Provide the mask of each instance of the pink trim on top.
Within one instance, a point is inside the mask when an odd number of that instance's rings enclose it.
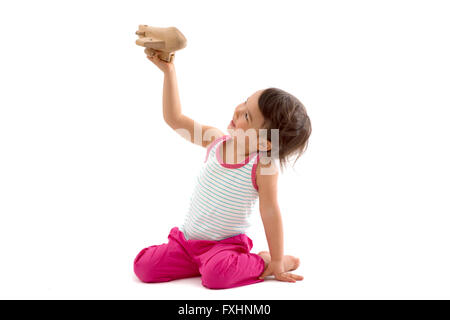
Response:
[[[256,159],[252,167],[252,183],[254,187],[258,192],[259,190],[259,189],[256,183],[256,174],[257,164],[259,160],[260,156],[260,154],[258,154]]]
[[[222,161],[221,156],[219,156],[220,150],[220,148],[223,143],[219,144],[215,151],[217,160],[222,167],[234,169],[242,167],[248,163],[257,153],[256,152],[251,154],[252,155],[247,156],[244,162],[236,164],[228,164]],[[226,135],[224,140],[226,141],[233,137],[229,136],[231,135]]]
[[[206,156],[204,162],[206,162],[208,158],[210,151],[214,145],[222,140],[226,139],[228,137],[225,135],[221,137],[220,137],[215,140],[208,146]]]

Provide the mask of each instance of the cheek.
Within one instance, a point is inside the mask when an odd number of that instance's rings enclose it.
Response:
[[[248,123],[245,119],[239,119],[236,124],[237,127],[244,128],[248,128],[250,127]]]

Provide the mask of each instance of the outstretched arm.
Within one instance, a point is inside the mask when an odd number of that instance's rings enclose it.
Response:
[[[158,68],[164,72],[163,99],[163,116],[166,123],[173,129],[183,137],[194,144],[200,145],[205,148],[212,142],[225,134],[218,129],[211,126],[203,125],[182,114],[182,110],[179,95],[178,85],[173,61],[169,63],[161,60],[158,56],[145,49],[149,60],[153,62]]]

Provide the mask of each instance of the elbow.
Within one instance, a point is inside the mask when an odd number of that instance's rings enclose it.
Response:
[[[168,126],[175,130],[176,129],[179,127],[177,119],[174,117],[170,117],[166,116],[165,115],[164,120]]]

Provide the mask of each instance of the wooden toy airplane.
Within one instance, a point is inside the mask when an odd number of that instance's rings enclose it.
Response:
[[[140,46],[146,47],[151,54],[157,54],[160,59],[167,62],[172,62],[176,51],[186,47],[187,41],[183,34],[178,29],[174,27],[163,28],[153,27],[146,25],[139,25],[139,29],[135,32],[140,38],[136,40],[136,44]]]

